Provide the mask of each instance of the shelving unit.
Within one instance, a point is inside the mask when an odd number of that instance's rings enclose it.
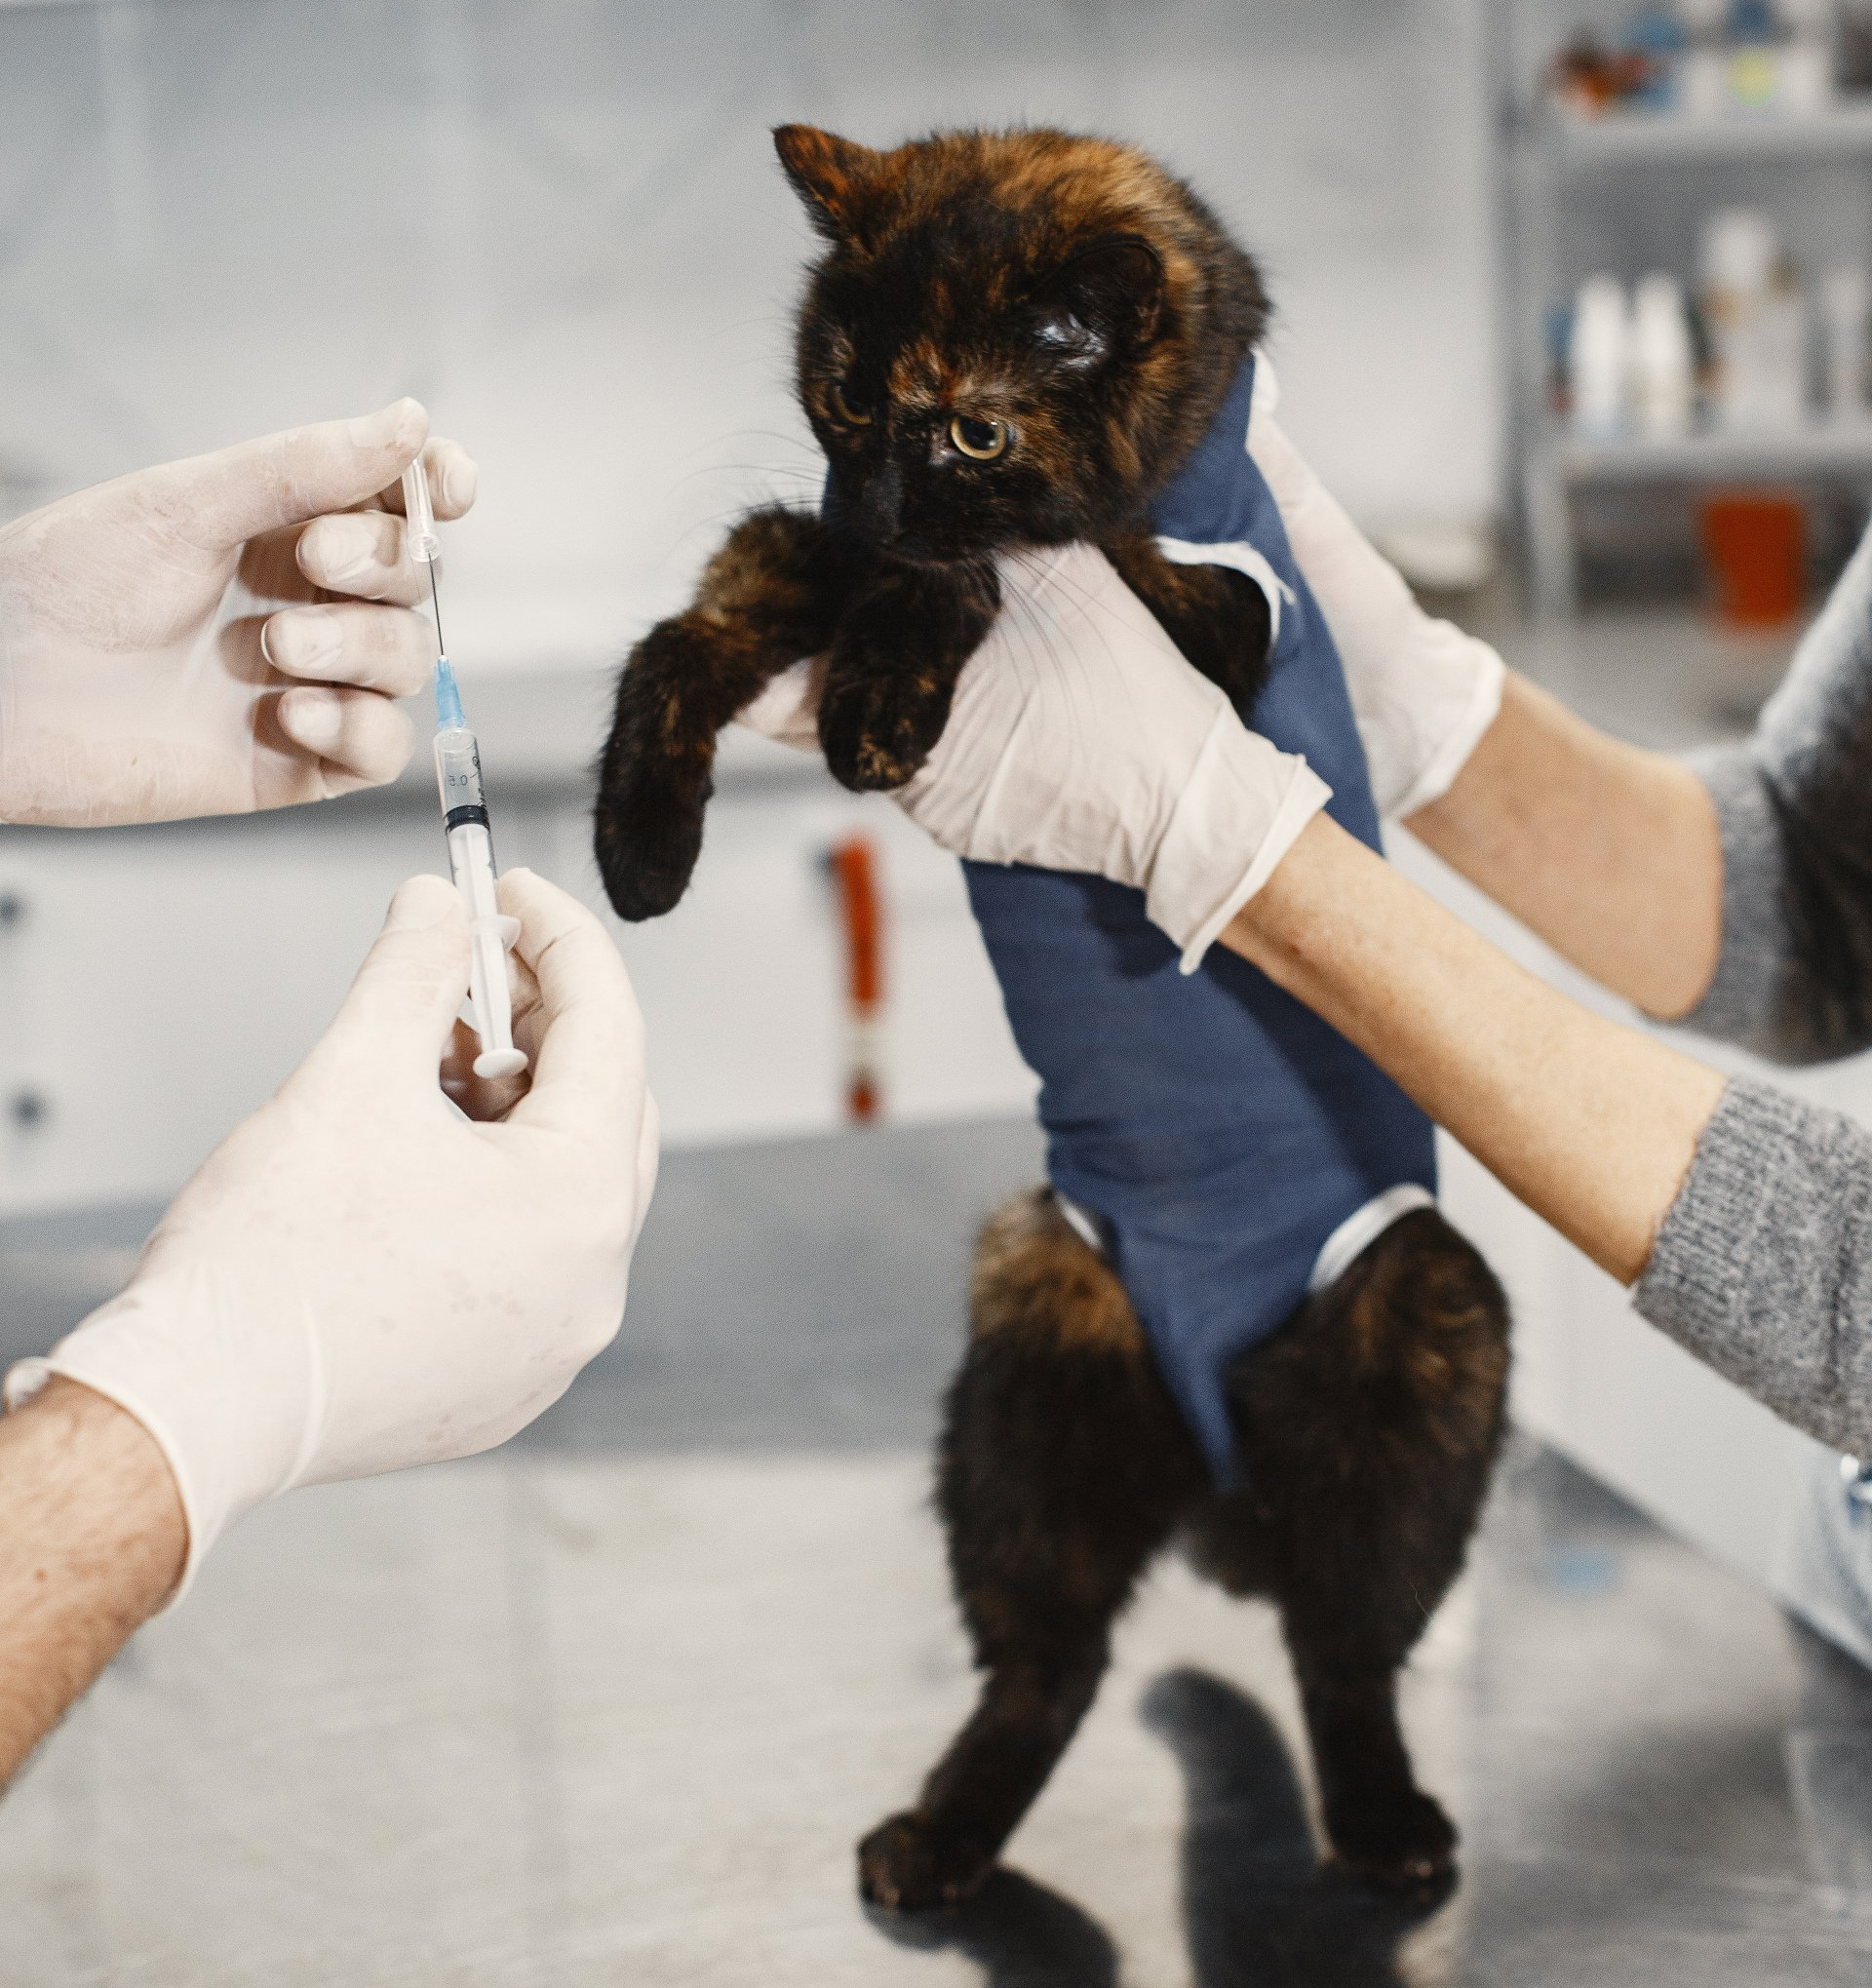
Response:
[[[1755,435],[1706,432],[1670,442],[1633,440],[1608,444],[1585,443],[1566,436],[1558,442],[1561,470],[1570,485],[1632,483],[1660,480],[1810,479],[1872,477],[1872,421],[1834,425],[1817,421],[1795,432]]]
[[[1540,118],[1563,167],[1576,172],[1630,163],[1793,159],[1872,155],[1872,105],[1848,100],[1819,113],[1799,117],[1766,111],[1708,120],[1658,112],[1625,112],[1591,121],[1551,110]]]
[[[1505,12],[1497,45],[1505,175],[1504,315],[1511,338],[1511,431],[1532,599],[1538,613],[1552,615],[1577,611],[1577,504],[1596,489],[1757,481],[1872,488],[1872,421],[1839,425],[1817,419],[1787,434],[1700,433],[1676,443],[1585,444],[1569,435],[1549,409],[1545,315],[1552,303],[1570,294],[1588,270],[1574,266],[1564,239],[1571,202],[1628,187],[1634,213],[1643,206],[1648,176],[1667,173],[1680,187],[1685,175],[1706,172],[1729,181],[1721,197],[1733,199],[1736,168],[1760,167],[1765,193],[1805,168],[1864,164],[1872,176],[1872,101],[1849,98],[1814,114],[1738,113],[1708,120],[1662,112],[1624,112],[1590,121],[1559,110],[1541,92],[1540,75],[1567,21],[1546,0],[1519,0]]]

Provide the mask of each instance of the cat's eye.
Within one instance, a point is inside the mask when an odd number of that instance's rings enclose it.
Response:
[[[867,426],[873,418],[870,404],[842,382],[836,382],[830,387],[829,400],[834,415],[848,426]]]
[[[1009,432],[1005,424],[997,420],[983,420],[958,414],[952,418],[949,431],[951,439],[958,450],[965,455],[978,460],[991,460],[1002,454],[1008,445]]]

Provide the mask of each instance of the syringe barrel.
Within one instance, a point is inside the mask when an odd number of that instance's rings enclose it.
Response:
[[[484,1050],[474,1066],[481,1076],[508,1076],[526,1068],[526,1057],[513,1044],[511,1003],[505,955],[516,926],[499,909],[489,820],[483,791],[476,738],[465,726],[447,726],[435,735],[434,750],[451,877],[468,916],[470,939],[470,994]]]
[[[485,823],[461,823],[448,832],[448,842],[451,877],[467,910],[472,926],[484,920],[495,920],[500,916],[490,835]]]
[[[406,545],[411,559],[422,564],[432,564],[440,554],[440,541],[423,463],[420,456],[403,472],[402,485],[406,513]]]
[[[462,822],[477,821],[485,828],[488,822],[476,736],[465,727],[450,727],[440,730],[434,735],[434,757],[446,830],[451,830]]]

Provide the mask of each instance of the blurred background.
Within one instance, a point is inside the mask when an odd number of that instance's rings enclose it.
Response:
[[[448,539],[449,610],[464,679],[514,701],[477,704],[491,777],[509,788],[504,856],[521,860],[518,782],[551,790],[552,872],[584,877],[583,770],[602,737],[607,677],[644,625],[681,601],[731,517],[754,500],[816,492],[816,452],[789,395],[790,315],[812,240],[770,154],[769,127],[799,117],[883,143],[942,122],[1045,120],[1134,135],[1195,179],[1265,261],[1280,311],[1274,350],[1300,439],[1358,514],[1480,538],[1493,531],[1503,469],[1490,95],[1483,11],[1461,0],[1261,10],[1224,4],[830,7],[709,0],[698,6],[184,2],[0,9],[0,502],[18,512],[58,491],[238,436],[415,393],[483,461],[483,500]],[[812,862],[858,818],[890,843],[890,1111],[916,1118],[1019,1105],[1026,1096],[950,865],[773,756],[745,755],[747,772],[787,786],[788,801],[717,813],[702,888],[666,928],[628,941],[658,1029],[655,1085],[674,1141],[829,1126],[844,1108],[832,896]],[[111,1184],[151,1192],[171,1183],[260,1082],[277,1079],[355,949],[320,938],[272,1061],[250,1060],[260,999],[232,1033],[199,1012],[158,1033],[214,1043],[219,1076],[177,1118],[169,1096],[140,1107],[119,1103]],[[44,1206],[98,1187],[93,1138],[56,1155],[75,1115],[60,1047],[39,1049],[45,1111],[0,1191]],[[235,860],[248,839],[209,837],[202,861]],[[360,937],[376,893],[348,890]],[[756,956],[765,1000],[741,998]]]
[[[995,1197],[1038,1173],[1032,1097],[951,860],[801,760],[732,735],[694,889],[669,920],[617,933],[644,1004],[669,1156],[619,1345],[518,1454],[399,1482],[305,1495],[232,1540],[184,1614],[153,1625],[0,1811],[0,1911],[8,1981],[1862,1981],[1872,1968],[1872,1731],[1853,1661],[1872,1648],[1786,1546],[1812,1472],[1831,1462],[1630,1319],[1621,1293],[1447,1150],[1448,1203],[1510,1283],[1519,1316],[1515,1450],[1471,1579],[1438,1618],[1412,1685],[1413,1737],[1469,1835],[1471,1882],[1440,1916],[1372,1916],[1315,1889],[1291,1696],[1271,1625],[1169,1576],[1149,1596],[1095,1723],[1020,1843],[1025,1878],[923,1948],[891,1946],[850,1903],[848,1842],[911,1789],[967,1692],[919,1461],[958,1339],[969,1231]],[[1418,590],[1597,721],[1644,743],[1691,749],[1745,728],[1864,523],[1872,481],[1872,6],[1851,0],[0,0],[0,520],[130,468],[414,393],[483,464],[478,507],[445,534],[448,621],[506,864],[528,863],[597,902],[586,809],[615,665],[749,503],[814,493],[818,458],[788,393],[790,314],[813,242],[771,158],[769,126],[803,119],[880,145],[949,122],[1050,121],[1140,140],[1193,181],[1265,266],[1285,425]],[[123,1279],[157,1207],[324,1027],[401,877],[445,865],[426,755],[394,789],[292,817],[71,835],[0,827],[0,1355],[37,1349]],[[1400,835],[1396,859],[1538,970],[1607,1006]],[[1852,1065],[1808,1082],[1836,1107],[1872,1112],[1872,1072]]]

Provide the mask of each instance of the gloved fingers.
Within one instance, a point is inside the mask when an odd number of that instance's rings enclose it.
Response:
[[[480,1119],[484,1114],[476,1109],[480,1080],[475,1076],[472,1066],[481,1049],[479,1037],[458,1010],[443,1051],[439,1071],[440,1088],[471,1118]]]
[[[436,658],[433,624],[417,610],[357,602],[285,608],[269,617],[260,630],[259,642],[265,661],[282,677],[307,682],[347,684],[402,697],[423,688]]]
[[[441,1089],[470,1119],[480,1124],[503,1121],[531,1086],[530,1068],[512,1075],[486,1079],[474,1071],[474,1062],[484,1049],[480,1037],[467,1021],[458,1015],[444,1052],[440,1069]]]
[[[325,784],[320,795],[293,798],[331,798],[393,781],[410,760],[415,738],[409,719],[401,709],[378,691],[345,686],[298,685],[284,691],[272,704],[273,724],[289,748],[320,761]],[[265,720],[259,721],[259,742],[267,745]]]
[[[259,602],[314,602],[321,599],[324,591],[301,572],[296,556],[298,539],[306,526],[299,523],[258,535],[242,547],[237,571],[242,586]]]
[[[652,1095],[646,1090],[644,1096],[644,1106],[636,1166],[636,1218],[629,1247],[634,1250],[652,1198],[660,1168],[660,1112]]]
[[[473,1066],[483,1047],[480,1037],[464,1019],[458,1018],[443,1057],[441,1074],[442,1088],[469,1117],[481,1123],[504,1120],[530,1087],[533,1065],[546,1023],[538,983],[529,965],[515,952],[508,953],[507,961],[513,1038],[528,1059],[527,1069],[511,1076],[488,1079],[476,1074]]]
[[[307,523],[302,520],[250,539],[242,550],[239,576],[249,591],[263,600],[315,601],[326,591],[324,582],[310,578],[298,564],[298,544]],[[430,442],[422,452],[437,519],[446,522],[460,518],[472,507],[478,487],[479,467],[461,445],[446,439]],[[353,509],[398,516],[403,515],[401,482],[373,494]],[[353,587],[341,591],[369,591]]]
[[[508,972],[513,1033],[516,1043],[527,1056],[529,1071],[534,1067],[548,1022],[548,1015],[538,980],[531,964],[516,948],[508,954]]]
[[[1259,391],[1248,436],[1249,452],[1269,487],[1284,517],[1308,501],[1321,487],[1317,476],[1287,436],[1270,410],[1263,410]]]
[[[819,749],[817,712],[828,659],[821,657],[800,660],[774,678],[736,717],[735,722],[795,749],[815,754]]]
[[[446,438],[431,439],[421,452],[435,517],[443,523],[459,519],[471,509],[478,491],[479,464],[460,444]],[[382,508],[400,515],[405,511],[400,479],[378,494]]]
[[[557,1129],[609,1143],[628,1130],[633,1153],[644,1097],[644,1027],[641,1011],[617,949],[596,917],[572,897],[524,868],[508,872],[499,882],[501,908],[521,920],[516,952],[537,978],[541,1009],[530,1092],[512,1112],[511,1123]]]
[[[407,556],[403,519],[387,510],[365,510],[316,518],[297,535],[295,561],[305,582],[328,593],[411,606],[427,602],[431,592],[427,567]]]
[[[440,1060],[469,985],[468,919],[455,887],[441,876],[423,875],[409,879],[394,893],[383,924],[332,1025],[283,1089],[282,1096],[364,1079],[379,1108],[392,1091],[433,1090]]]
[[[260,438],[146,472],[144,493],[170,529],[205,550],[227,552],[260,534],[360,504],[394,485],[427,440],[428,416],[420,403],[406,397],[371,414],[309,425]]]

